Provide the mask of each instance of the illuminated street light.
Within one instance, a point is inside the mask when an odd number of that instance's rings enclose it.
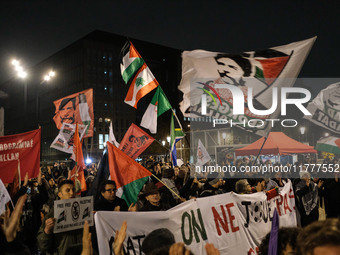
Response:
[[[26,79],[28,74],[27,73],[22,66],[21,66],[19,61],[15,59],[14,58],[11,62],[14,67],[15,71],[17,72],[17,76],[22,79]],[[26,117],[27,109],[27,80],[25,80],[24,85],[24,111]]]
[[[225,142],[227,135],[224,131],[222,134],[223,142],[224,140],[224,144],[225,146]]]
[[[42,82],[41,81],[41,85],[42,83],[50,81],[52,77],[53,78],[55,76],[55,72],[51,70],[52,71],[47,72],[49,73],[45,75]]]
[[[87,164],[91,164],[92,163],[92,159],[91,158],[87,158],[85,163]]]
[[[162,144],[164,147],[165,145],[165,141],[163,139]]]
[[[306,128],[304,127],[300,127],[301,136],[302,135],[304,135]]]
[[[20,64],[20,62],[18,60],[14,59],[15,60],[11,60],[13,61],[11,62],[13,66],[19,66]]]
[[[27,73],[25,71],[21,71],[17,73],[18,77],[24,79],[27,77]]]
[[[169,135],[167,138],[167,142],[170,143],[170,139],[171,139]]]

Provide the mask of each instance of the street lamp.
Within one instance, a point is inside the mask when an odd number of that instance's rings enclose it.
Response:
[[[167,141],[170,145],[170,138],[171,140],[170,136],[167,136]]]
[[[222,134],[222,137],[224,141],[224,146],[225,144],[225,142],[227,135],[224,131]]]
[[[11,62],[16,72],[18,77],[25,80],[24,84],[24,109],[25,117],[27,114],[27,80],[24,79],[26,79],[27,75],[27,73],[20,64],[19,60],[13,59]]]
[[[51,70],[43,76],[43,80],[39,83],[42,84],[46,82],[48,82],[54,77],[55,77],[56,74],[55,71]],[[39,90],[37,87],[36,92],[36,114],[37,122],[39,122],[39,100],[40,102],[39,97]]]
[[[302,127],[300,127],[301,138],[302,142],[304,141],[303,137],[306,129],[303,125]]]
[[[41,83],[42,85],[42,83],[50,81],[55,75],[56,74],[55,71],[52,70],[48,72],[44,77]]]
[[[306,128],[304,127],[300,127],[301,136],[302,135],[304,135],[305,131]]]

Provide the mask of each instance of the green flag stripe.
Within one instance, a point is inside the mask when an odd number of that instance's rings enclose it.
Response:
[[[148,179],[148,177],[143,177],[145,178],[138,179],[128,184],[123,187],[123,193],[121,197],[121,198],[125,200],[128,206],[132,205],[130,204],[132,203],[136,203],[137,201],[138,195],[143,186]]]
[[[337,147],[332,145],[326,144],[320,144],[320,143],[316,145],[315,149],[319,151],[329,152],[332,153],[336,154],[340,154],[340,148]]]
[[[162,89],[158,86],[160,91],[159,92],[158,102],[157,109],[157,118],[165,112],[172,108],[171,105]]]
[[[124,71],[122,75],[122,77],[126,84],[127,84],[130,79],[132,78],[135,73],[144,63],[143,59],[139,58],[136,58]]]

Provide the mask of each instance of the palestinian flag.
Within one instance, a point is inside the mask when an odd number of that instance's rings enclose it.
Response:
[[[108,155],[109,161],[109,165],[111,180],[114,180],[116,182],[117,192],[117,196],[119,196],[126,201],[127,205],[129,206],[133,203],[137,203],[137,197],[140,191],[145,183],[152,174],[152,173],[145,168],[139,164],[133,159],[117,148],[109,142],[107,144]]]
[[[340,137],[330,136],[326,137],[324,137],[318,140],[316,145],[315,148],[315,149],[319,151],[332,153],[335,154],[340,154]]]
[[[137,108],[138,101],[143,97],[154,89],[159,85],[157,80],[155,78],[150,70],[146,64],[144,63],[135,76],[130,86],[124,102],[130,105],[135,108]]]
[[[131,42],[127,42],[124,46],[122,50],[123,56],[121,64],[120,63],[121,73],[122,77],[127,85],[128,81],[132,78],[135,73],[144,63],[144,61],[140,55]]]
[[[89,215],[89,207],[86,207],[86,208],[83,213],[82,219],[87,218],[85,217],[89,217],[90,213]]]
[[[57,221],[57,223],[59,223],[63,221],[66,221],[66,215],[65,210],[59,214]]]
[[[156,134],[157,132],[157,118],[165,112],[172,108],[169,101],[168,100],[161,87],[159,85],[147,109],[142,118],[142,120],[140,126],[149,129],[152,134]]]

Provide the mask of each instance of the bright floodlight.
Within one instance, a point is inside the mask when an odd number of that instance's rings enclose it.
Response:
[[[170,143],[171,138],[170,137],[169,135],[167,138],[168,143]]]
[[[18,76],[23,79],[27,77],[27,73],[23,71],[19,72],[18,71]]]
[[[91,164],[92,162],[93,161],[89,158],[86,159],[86,164]]]
[[[48,81],[52,78],[48,75],[45,75],[44,78],[45,81]]]
[[[164,147],[165,145],[165,141],[163,139],[162,144]]]
[[[15,59],[14,60],[13,59],[11,63],[13,64],[11,65],[17,66],[21,63],[17,60]]]
[[[23,72],[23,67],[22,67],[18,65],[16,65],[15,68],[16,71],[19,72]]]
[[[50,71],[48,75],[51,77],[54,77],[55,76],[55,72],[54,71]]]

